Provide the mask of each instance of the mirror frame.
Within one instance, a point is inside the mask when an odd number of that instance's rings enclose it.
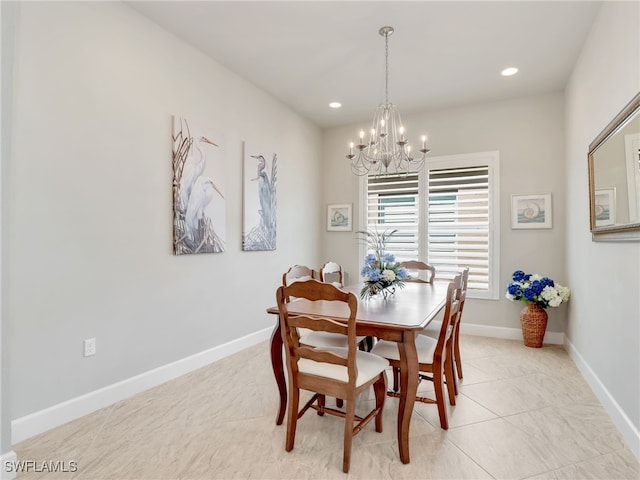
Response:
[[[600,146],[616,132],[619,127],[635,114],[640,115],[640,91],[605,128],[595,139],[589,146],[588,157],[589,189],[590,215],[590,228],[593,241],[621,241],[640,240],[640,222],[613,225],[609,226],[596,226],[595,203],[594,153]]]

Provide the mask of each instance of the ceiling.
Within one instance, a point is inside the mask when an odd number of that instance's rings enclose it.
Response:
[[[392,25],[396,32],[389,37],[389,100],[397,105],[404,115],[420,111],[450,108],[471,103],[485,102],[563,90],[601,3],[596,1],[407,1],[356,1],[350,2],[272,1],[133,1],[126,4],[289,106],[322,128],[370,120],[377,105],[384,101],[384,38],[377,33],[381,26]],[[513,77],[501,77],[500,70],[514,65],[521,71]],[[343,108],[329,109],[330,101],[341,101]]]

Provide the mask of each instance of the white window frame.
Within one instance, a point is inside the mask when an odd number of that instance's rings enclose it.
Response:
[[[428,196],[427,183],[429,169],[456,168],[483,165],[488,167],[489,181],[489,273],[488,288],[484,290],[470,288],[466,295],[471,298],[499,300],[500,296],[499,276],[500,272],[500,186],[499,151],[489,151],[473,153],[433,157],[428,158],[423,169],[419,172],[419,216],[421,220],[419,226],[419,259],[427,261]],[[367,230],[367,186],[368,180],[367,176],[360,177],[359,190],[360,205],[359,212],[360,225],[359,230]],[[359,257],[363,259],[366,254],[366,245],[361,243],[359,247]]]

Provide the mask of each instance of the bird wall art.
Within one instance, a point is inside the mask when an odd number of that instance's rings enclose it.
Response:
[[[277,153],[269,153],[265,150],[248,148],[245,143],[244,168],[244,207],[243,250],[248,251],[276,250],[276,225],[277,209],[276,194],[277,172]]]
[[[175,255],[224,252],[225,248],[226,234],[225,221],[224,166],[218,144],[212,140],[212,136],[188,122],[185,118],[174,116],[173,123],[173,219],[174,231],[173,246]]]

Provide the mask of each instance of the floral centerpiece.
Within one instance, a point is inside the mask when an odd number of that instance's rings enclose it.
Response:
[[[569,300],[570,289],[559,284],[547,277],[543,277],[537,274],[528,274],[518,269],[512,276],[512,281],[508,284],[505,297],[512,301],[522,301],[527,305],[520,311],[520,317],[524,342],[525,346],[537,348],[542,347],[545,334],[548,317],[545,309],[549,307],[557,307]]]
[[[357,231],[366,241],[369,252],[365,258],[364,265],[361,271],[361,276],[363,277],[364,285],[360,293],[361,299],[368,299],[373,297],[379,293],[382,293],[385,299],[391,294],[395,293],[395,287],[404,288],[404,280],[409,276],[408,271],[397,262],[394,255],[386,252],[387,241],[397,230],[386,231],[381,234],[375,231]]]
[[[512,301],[521,301],[527,304],[535,304],[544,309],[551,307],[558,307],[559,305],[568,301],[570,296],[570,289],[555,282],[551,279],[547,277],[543,277],[537,274],[528,274],[520,270],[516,270],[512,276],[512,281],[508,284],[505,297]]]

